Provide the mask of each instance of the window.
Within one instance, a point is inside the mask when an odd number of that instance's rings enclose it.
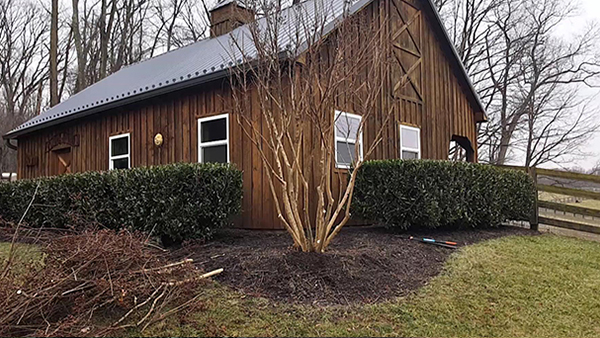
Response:
[[[355,160],[356,152],[357,145],[361,160],[363,155],[362,142],[362,131],[359,132],[361,120],[361,116],[343,112],[337,111],[335,113],[335,145],[336,167],[339,168],[349,168]]]
[[[400,139],[401,159],[421,159],[420,129],[415,127],[411,127],[402,125],[400,127]]]
[[[109,169],[128,169],[131,167],[130,158],[130,135],[129,133],[123,134],[109,137]]]
[[[201,163],[215,162],[220,163],[229,163],[229,121],[228,114],[214,116],[198,119],[198,133],[199,151],[198,158]]]

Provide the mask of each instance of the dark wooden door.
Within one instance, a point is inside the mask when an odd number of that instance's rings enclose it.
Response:
[[[60,149],[53,151],[53,158],[52,175],[59,175],[72,172],[71,167],[72,157],[71,148],[70,147],[66,148]]]

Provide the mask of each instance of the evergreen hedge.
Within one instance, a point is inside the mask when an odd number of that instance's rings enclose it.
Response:
[[[39,184],[33,206],[27,214],[24,220],[29,226],[63,228],[74,227],[78,230],[91,224],[98,224],[110,229],[125,229],[139,230],[176,241],[192,238],[208,239],[217,228],[224,226],[241,210],[242,188],[242,172],[230,165],[218,164],[187,164],[181,163],[162,166],[142,167],[125,170],[113,170],[105,172],[90,172],[19,181],[0,184],[0,218],[15,223],[19,221]]]
[[[366,162],[358,173],[352,206],[353,215],[391,227],[404,229],[420,227],[427,228],[476,228],[495,227],[507,220],[528,220],[533,210],[536,191],[533,180],[525,173],[486,165],[458,162],[423,160],[381,160]]]

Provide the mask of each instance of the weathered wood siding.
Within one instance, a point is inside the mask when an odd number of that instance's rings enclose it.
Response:
[[[433,14],[421,9],[424,5],[414,0],[390,0],[391,22],[415,19],[406,32],[413,36],[419,47],[421,58],[421,65],[416,70],[421,72],[416,78],[421,80],[414,81],[420,85],[422,100],[415,96],[401,99],[399,103],[400,118],[401,122],[421,127],[422,149],[423,158],[440,159],[447,159],[449,146],[453,135],[465,137],[470,141],[474,151],[477,152],[476,140],[477,136],[475,114],[467,95],[469,91],[467,83],[459,83],[458,65],[453,67],[449,56],[451,47],[442,42],[442,32],[436,32],[432,23]],[[402,52],[403,57],[410,59],[410,53]],[[405,19],[399,19],[401,13]]]
[[[392,62],[389,70],[391,103],[395,106],[396,118],[399,123],[421,128],[422,157],[430,159],[447,159],[450,142],[454,135],[467,138],[470,142],[476,157],[477,143],[476,117],[468,95],[469,91],[468,84],[460,81],[458,65],[452,65],[451,48],[443,40],[443,32],[435,29],[433,13],[425,10],[423,2],[416,0],[386,0],[371,4],[373,13],[388,13],[389,34],[392,38],[391,47],[396,64]],[[392,148],[387,153],[397,158],[399,153],[399,131],[397,128],[387,144]]]
[[[447,159],[449,145],[453,135],[467,137],[476,152],[476,119],[469,97],[467,85],[459,80],[458,71],[450,56],[448,46],[443,45],[441,32],[434,30],[432,13],[422,10],[420,0],[378,0],[364,8],[359,14],[366,23],[388,26],[385,32],[394,35],[394,42],[387,42],[396,59],[383,71],[387,73],[388,82],[381,96],[381,109],[394,108],[394,120],[385,131],[383,142],[374,153],[373,158],[399,158],[399,123],[421,127],[422,158]],[[198,118],[231,112],[231,90],[226,80],[212,83],[165,95],[90,117],[50,128],[18,138],[18,178],[30,178],[51,175],[51,152],[48,148],[57,138],[76,139],[78,144],[72,147],[71,172],[109,169],[108,145],[110,136],[126,133],[131,135],[131,166],[158,165],[179,162],[198,162]],[[230,116],[230,161],[243,170],[244,189],[243,214],[237,225],[247,228],[273,229],[280,228],[268,183],[258,150],[243,133],[234,116]],[[368,121],[363,135],[366,146],[383,123],[383,115],[373,115]],[[311,161],[306,165],[314,166],[318,157],[311,132],[306,130],[305,160]],[[253,120],[260,121],[262,116],[254,99],[251,103]],[[164,136],[164,145],[157,147],[152,139],[158,132]],[[318,178],[312,177],[312,188]]]
[[[97,171],[109,170],[109,136],[125,133],[131,133],[131,163],[133,167],[165,164],[177,162],[198,162],[198,118],[230,112],[230,88],[225,82],[217,82],[200,88],[194,88],[151,99],[142,103],[128,106],[90,118],[47,129],[18,139],[19,178],[30,178],[52,175],[50,164],[53,153],[46,148],[48,143],[56,134],[79,135],[79,146],[72,147],[72,172]],[[230,117],[230,160],[244,171],[243,177],[244,187],[243,214],[238,224],[247,228],[261,228],[268,229],[278,227],[267,183],[263,181],[263,170],[258,153],[251,143],[242,141],[243,134],[235,120]],[[154,136],[160,132],[165,139],[161,147],[154,146]],[[27,158],[37,158],[38,165],[27,166]]]

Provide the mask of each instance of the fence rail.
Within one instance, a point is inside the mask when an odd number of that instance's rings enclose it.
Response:
[[[600,222],[594,225],[594,218],[600,219],[600,209],[591,208],[560,203],[555,201],[539,200],[539,191],[594,200],[600,200],[600,193],[594,191],[543,184],[538,184],[538,180],[539,176],[545,176],[555,178],[559,178],[600,184],[600,176],[555,170],[538,168],[528,168],[516,166],[508,166],[504,165],[503,168],[515,170],[524,171],[530,174],[535,182],[538,193],[536,196],[536,202],[530,222],[531,229],[538,230],[538,224],[543,224],[563,228],[591,233],[600,234]],[[576,220],[569,220],[545,213],[540,216],[540,209],[548,210],[570,214],[592,217],[592,222],[580,222]]]
[[[554,218],[541,216],[539,219],[542,224],[563,228],[596,234],[600,234],[600,226],[596,226],[588,224],[577,222],[570,221]]]
[[[541,184],[537,184],[538,191],[542,191],[546,192],[572,196],[579,197],[587,198],[589,199],[600,200],[600,193],[584,190],[547,185]]]
[[[550,201],[538,200],[538,207],[553,210],[580,215],[587,216],[596,217],[600,218],[600,209],[595,209],[589,208],[576,206],[560,203]]]

